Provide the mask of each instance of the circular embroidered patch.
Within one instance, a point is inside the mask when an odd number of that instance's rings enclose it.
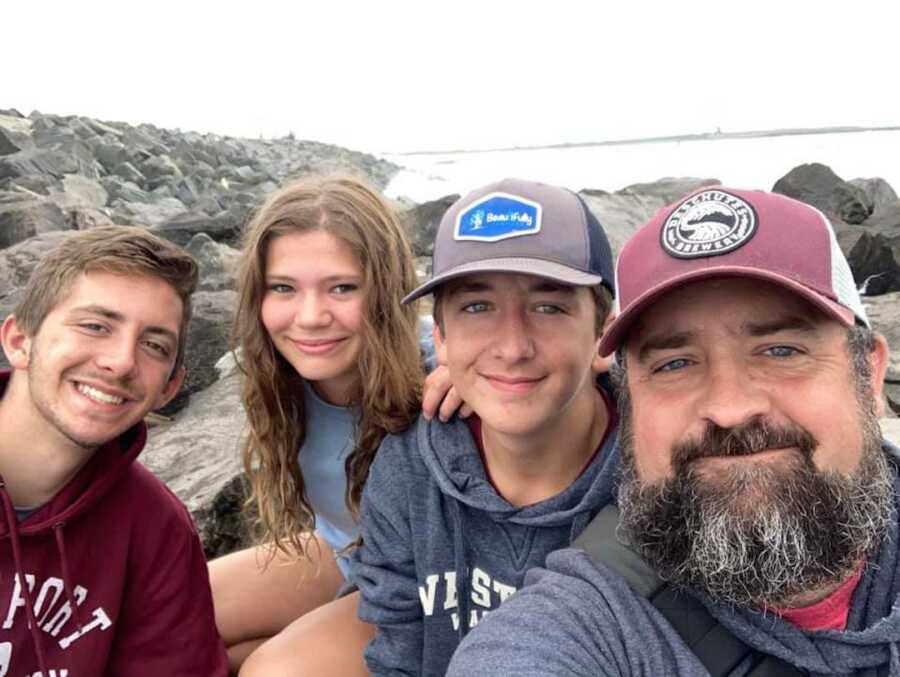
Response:
[[[741,247],[753,237],[757,226],[757,216],[752,206],[741,198],[719,190],[706,190],[695,195],[684,202],[667,218],[662,227],[660,236],[663,249],[671,256],[679,258],[694,258],[715,256],[727,253]]]

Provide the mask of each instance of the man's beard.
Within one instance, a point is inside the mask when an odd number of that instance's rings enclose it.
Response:
[[[630,401],[623,396],[621,438],[623,465],[618,500],[625,534],[631,544],[667,581],[701,590],[715,600],[745,606],[784,606],[794,597],[839,582],[852,573],[881,540],[892,514],[893,476],[884,453],[871,395],[858,395],[864,446],[858,468],[850,475],[818,470],[812,460],[818,443],[807,430],[794,426],[775,426],[757,418],[737,428],[723,429],[711,424],[701,440],[691,440],[672,449],[673,477],[654,484],[643,485],[636,475]],[[775,451],[789,457],[734,463],[704,472],[692,461],[709,456],[737,455],[795,446],[798,450]]]

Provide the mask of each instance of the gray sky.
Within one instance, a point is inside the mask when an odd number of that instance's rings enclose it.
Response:
[[[630,2],[506,2],[450,0],[443,2],[251,1],[211,3],[194,0],[144,2],[81,0],[74,2],[6,2],[3,9],[5,63],[0,80],[0,107],[93,117],[242,136],[279,136],[293,130],[296,136],[371,151],[493,147],[715,131],[735,131],[795,126],[876,125],[900,124],[896,30],[900,23],[900,2],[827,3],[796,0]]]

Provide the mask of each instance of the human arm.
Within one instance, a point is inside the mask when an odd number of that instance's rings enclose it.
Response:
[[[467,635],[454,655],[447,677],[469,677],[473,674],[490,674],[496,677],[548,677],[562,675],[577,677],[647,677],[660,675],[699,676],[708,674],[663,617],[647,600],[633,592],[625,581],[601,565],[595,565],[583,550],[565,549],[548,555],[547,568],[530,570],[522,589],[489,614]]]
[[[351,579],[360,589],[359,618],[377,627],[376,635],[365,651],[366,662],[372,675],[421,675],[424,636],[422,611],[416,577],[408,501],[404,485],[412,479],[407,475],[408,465],[395,447],[396,438],[388,436],[383,443],[372,466],[362,498],[360,513],[362,545],[353,552],[350,563]]]

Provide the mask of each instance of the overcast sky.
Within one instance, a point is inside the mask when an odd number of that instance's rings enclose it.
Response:
[[[252,1],[208,3],[195,0],[142,2],[81,0],[67,3],[7,2],[2,9],[4,65],[0,73],[0,108],[70,114],[243,136],[279,136],[292,131],[296,136],[370,151],[475,148],[611,139],[711,131],[736,131],[793,126],[900,125],[900,94],[896,40],[900,6],[896,0],[825,3],[796,0],[628,2],[506,2],[451,0],[442,2]]]

